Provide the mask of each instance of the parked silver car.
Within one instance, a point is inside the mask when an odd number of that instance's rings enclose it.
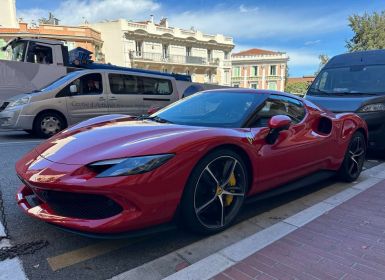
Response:
[[[124,114],[138,116],[146,113],[152,107],[163,107],[179,99],[178,86],[174,78],[160,75],[114,70],[83,70],[70,73],[40,90],[29,93],[19,95],[7,100],[0,106],[0,128],[21,129],[36,134],[41,137],[48,137],[71,125],[90,118],[107,114]]]

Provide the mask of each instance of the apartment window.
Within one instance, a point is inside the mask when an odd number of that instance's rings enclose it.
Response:
[[[136,55],[138,56],[142,56],[143,48],[143,42],[141,41],[136,41]]]
[[[207,75],[208,77],[208,81],[211,82],[212,82],[212,72],[210,71],[209,70]]]
[[[258,66],[251,66],[250,76],[254,76],[253,77],[258,75]]]
[[[258,83],[251,83],[250,86],[250,88],[255,89],[259,88],[258,87]]]
[[[233,77],[240,77],[241,75],[240,74],[241,70],[240,67],[234,67],[233,70]]]
[[[169,56],[169,45],[163,45],[163,58],[168,58]]]
[[[224,59],[226,59],[226,61],[229,57],[229,52],[225,51],[224,54]]]
[[[273,81],[274,82],[268,82],[268,89],[271,90],[277,90],[277,82]]]
[[[270,68],[270,75],[272,76],[276,76],[277,74],[277,66],[275,65],[271,65]]]
[[[209,50],[208,48],[207,53],[208,61],[211,61],[212,59],[212,50]]]
[[[190,47],[186,47],[186,55],[187,57],[191,56],[192,50],[192,48]]]

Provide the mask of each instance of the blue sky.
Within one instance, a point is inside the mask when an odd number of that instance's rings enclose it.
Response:
[[[108,19],[125,18],[135,20],[148,19],[150,14],[154,14],[156,21],[163,17],[168,17],[171,25],[177,27],[188,28],[192,26],[206,33],[220,33],[233,37],[236,45],[235,51],[251,48],[261,48],[287,52],[290,56],[289,69],[290,77],[312,74],[318,69],[318,54],[325,54],[332,56],[346,51],[346,41],[354,35],[348,26],[348,16],[352,14],[362,14],[366,12],[380,11],[385,10],[385,1],[381,0],[366,1],[362,0],[326,0],[322,1],[308,0],[289,1],[277,0],[214,1],[192,0],[188,1],[178,0],[60,0],[16,0],[18,15],[28,20],[47,15],[50,10],[65,24],[79,24],[86,19],[90,22]]]

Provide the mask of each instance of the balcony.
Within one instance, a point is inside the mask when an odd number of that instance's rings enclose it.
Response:
[[[145,52],[139,53],[132,52],[129,57],[136,61],[141,61],[161,63],[170,64],[185,65],[208,66],[215,66],[215,67],[219,65],[219,59],[209,59],[201,57],[192,56],[174,55],[169,55],[166,57],[160,53],[153,53]]]

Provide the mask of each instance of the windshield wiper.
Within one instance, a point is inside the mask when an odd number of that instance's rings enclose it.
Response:
[[[172,124],[172,122],[163,118],[162,118],[158,116],[151,117],[149,116],[143,115],[136,118],[139,120],[149,120],[154,121],[160,123],[168,123]]]
[[[340,96],[347,95],[355,95],[359,96],[366,95],[372,96],[376,96],[379,94],[373,93],[358,92],[354,92],[354,91],[352,92],[335,92],[336,95],[342,95]]]
[[[320,94],[330,95],[332,93],[324,91],[319,89],[313,88],[309,88],[309,90],[308,94],[310,95],[315,94],[313,95]]]

